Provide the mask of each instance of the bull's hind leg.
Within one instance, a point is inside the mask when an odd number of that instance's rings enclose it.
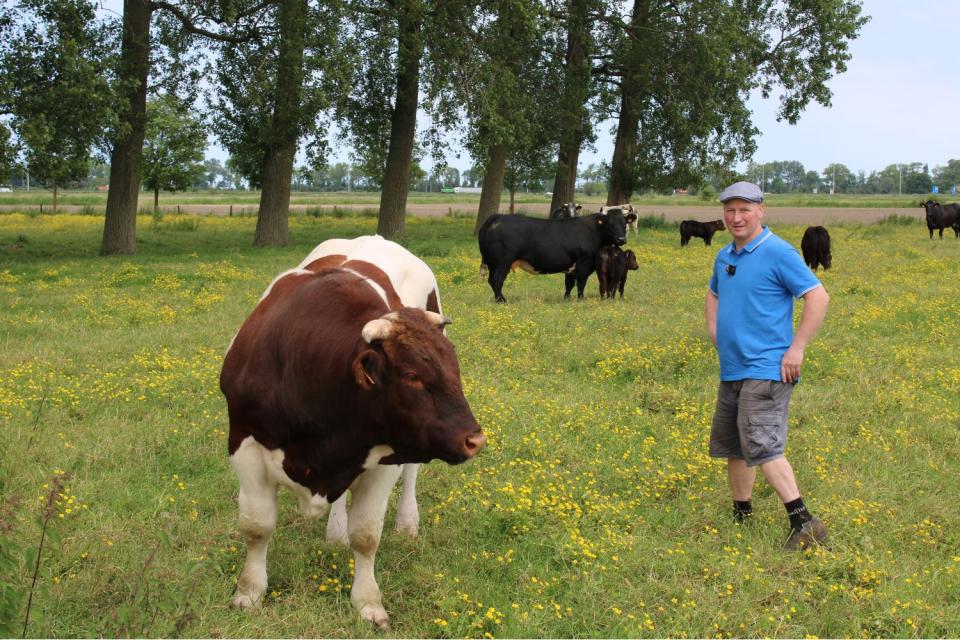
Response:
[[[326,541],[330,543],[339,544],[346,546],[349,544],[348,527],[348,519],[346,507],[346,492],[331,505],[326,531]]]
[[[396,513],[395,530],[415,538],[418,534],[419,520],[419,515],[416,497],[416,486],[419,464],[408,463],[403,465],[402,476],[402,490]]]
[[[368,620],[381,629],[389,629],[389,618],[383,606],[381,593],[374,574],[374,563],[382,532],[384,517],[390,493],[400,474],[400,467],[396,465],[377,465],[361,474],[352,486],[352,499],[348,521],[350,543],[354,553],[354,580],[350,598],[363,619]]]
[[[267,586],[267,554],[270,538],[276,526],[277,514],[277,484],[269,477],[265,449],[249,436],[231,457],[231,461],[240,482],[238,526],[246,541],[247,551],[245,563],[237,584],[237,590],[230,604],[235,607],[248,608],[260,606]]]
[[[498,265],[496,268],[490,269],[488,277],[488,282],[494,293],[496,303],[505,303],[506,301],[502,293],[502,288],[509,271],[509,265]]]

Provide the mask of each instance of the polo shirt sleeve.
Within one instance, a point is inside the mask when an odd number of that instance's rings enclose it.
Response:
[[[800,298],[808,292],[821,284],[819,280],[804,262],[798,251],[791,246],[787,249],[779,262],[779,279],[795,298]]]

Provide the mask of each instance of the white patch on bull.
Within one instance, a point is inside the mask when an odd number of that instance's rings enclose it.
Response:
[[[269,450],[255,440],[254,436],[247,436],[230,460],[239,460],[239,453],[244,452],[243,459],[246,465],[254,464],[255,456],[253,452],[259,452],[260,475],[264,476],[264,480],[275,486],[282,485],[288,488],[297,498],[301,512],[304,516],[313,518],[325,515],[329,508],[330,503],[324,495],[315,494],[308,488],[291,479],[282,468],[285,454],[282,449]],[[234,463],[236,469],[238,464]]]
[[[574,263],[567,269],[566,273],[574,273],[576,269],[576,263]]]
[[[369,469],[379,464],[380,460],[396,452],[389,445],[377,445],[372,447],[368,453],[365,461],[363,464],[363,469]]]
[[[348,268],[344,268],[342,269],[359,277],[373,289],[389,307],[388,297],[386,292],[379,284],[358,272]]]

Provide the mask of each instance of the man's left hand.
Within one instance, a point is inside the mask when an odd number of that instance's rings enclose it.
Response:
[[[781,367],[781,380],[785,383],[795,383],[799,380],[801,367],[803,362],[804,350],[792,346],[787,351],[782,358]]]

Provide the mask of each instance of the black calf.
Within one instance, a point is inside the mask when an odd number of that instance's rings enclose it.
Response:
[[[698,237],[703,239],[706,246],[710,246],[714,234],[718,231],[723,230],[725,227],[723,220],[717,220],[706,222],[701,222],[693,220],[685,220],[680,223],[681,246],[687,246],[691,237]]]
[[[612,245],[601,248],[597,255],[596,262],[596,269],[599,282],[600,298],[614,299],[616,290],[623,297],[624,289],[627,278],[627,271],[640,269],[635,254],[632,250],[624,251],[618,247]]]

